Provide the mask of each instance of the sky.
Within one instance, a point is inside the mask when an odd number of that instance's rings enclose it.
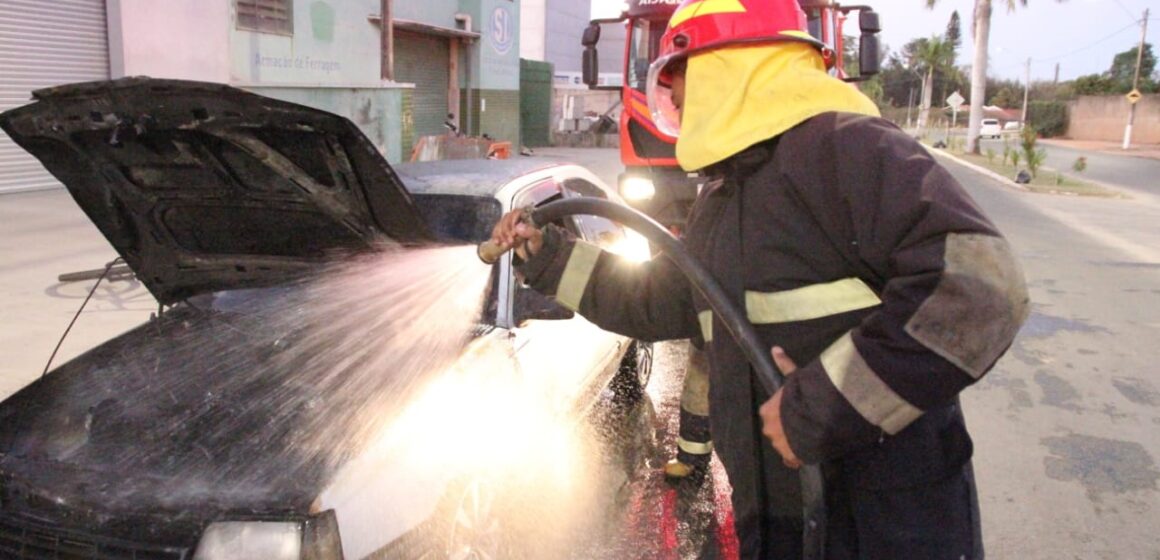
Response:
[[[1145,8],[1151,8],[1148,37],[1156,52],[1160,55],[1160,0],[1028,0],[1028,7],[1017,7],[1012,13],[1006,10],[1006,0],[993,0],[988,74],[993,77],[1023,81],[1027,58],[1031,58],[1031,81],[1053,80],[1057,62],[1060,80],[1070,80],[1082,75],[1105,72],[1110,66],[1114,55],[1137,46],[1140,36],[1140,21]],[[940,0],[934,9],[926,9],[924,0],[859,0],[851,3],[871,5],[879,12],[883,29],[881,36],[883,44],[895,53],[911,39],[943,33],[953,11],[960,13],[963,42],[958,54],[957,65],[970,65],[973,55],[973,39],[971,29],[974,0]],[[622,0],[593,0],[593,11],[604,9],[601,4],[619,5]]]
[[[1028,0],[1028,6],[1008,12],[1005,0],[994,0],[989,45],[988,74],[994,77],[1024,80],[1027,58],[1031,58],[1031,81],[1054,80],[1055,64],[1059,64],[1060,80],[1070,80],[1082,75],[1104,72],[1110,67],[1115,54],[1135,47],[1139,41],[1141,29],[1139,23],[1145,8],[1152,8],[1149,17],[1149,43],[1160,44],[1160,0]],[[940,0],[933,10],[926,10],[924,0],[867,0],[880,14],[883,30],[882,41],[895,53],[910,39],[943,33],[953,11],[960,13],[963,42],[958,55],[958,65],[969,65],[973,57],[973,39],[971,28],[974,0]]]

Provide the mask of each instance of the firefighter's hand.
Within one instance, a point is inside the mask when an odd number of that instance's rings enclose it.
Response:
[[[522,259],[526,260],[532,255],[536,254],[542,246],[542,232],[531,225],[522,221],[525,212],[521,209],[517,209],[509,212],[501,218],[494,228],[492,238],[493,242],[507,248],[515,248],[517,255]]]
[[[763,433],[771,442],[775,450],[781,455],[783,462],[787,467],[795,469],[800,468],[803,464],[796,456],[789,444],[788,440],[781,422],[780,412],[783,390],[778,390],[768,401],[761,406],[759,412],[763,422]],[[797,368],[796,363],[785,353],[784,349],[775,346],[771,352],[775,364],[784,375],[791,375]]]

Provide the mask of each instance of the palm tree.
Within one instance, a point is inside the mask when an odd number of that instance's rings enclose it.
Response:
[[[971,77],[970,112],[967,140],[967,151],[979,154],[978,139],[980,124],[982,119],[985,94],[987,59],[991,13],[991,0],[975,0],[974,19],[974,53]],[[1017,4],[1026,7],[1028,0],[1004,0],[1009,11],[1014,11]],[[925,0],[927,7],[932,8],[936,5],[938,0]]]
[[[936,35],[917,43],[912,65],[924,72],[922,88],[923,92],[917,126],[920,134],[929,121],[929,115],[932,104],[934,77],[936,71],[943,71],[947,69],[953,64],[954,48],[952,43]]]

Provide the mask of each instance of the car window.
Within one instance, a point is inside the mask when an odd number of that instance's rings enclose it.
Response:
[[[514,197],[513,208],[522,208],[528,206],[539,207],[564,197],[564,193],[559,184],[553,178],[538,182],[523,190]],[[576,235],[581,235],[574,219],[567,217],[552,223],[566,229]]]
[[[580,236],[587,241],[605,249],[610,249],[617,246],[625,237],[624,227],[603,217],[588,215],[575,216]],[[607,199],[607,194],[597,186],[585,180],[577,178],[570,178],[564,182],[565,195],[569,197],[586,196]]]

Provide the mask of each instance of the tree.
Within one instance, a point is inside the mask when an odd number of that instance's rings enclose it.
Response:
[[[1115,93],[1126,93],[1131,91],[1135,74],[1138,46],[1115,55],[1111,66],[1106,76],[1114,85]],[[1156,59],[1150,43],[1145,43],[1140,66],[1140,90],[1152,90],[1152,78],[1156,65]]]
[[[953,66],[953,46],[943,38],[936,35],[918,42],[912,53],[912,67],[924,73],[923,86],[923,96],[918,121],[918,127],[920,132],[928,123],[934,88],[934,75],[937,70],[945,70]]]
[[[967,150],[972,153],[979,154],[978,136],[983,113],[986,83],[987,58],[992,4],[991,0],[975,0],[974,17],[974,52],[971,77],[970,112],[967,140]],[[1017,3],[1025,7],[1028,0],[1004,0],[1009,11],[1014,11]],[[936,5],[938,0],[925,0],[927,7],[932,8]]]
[[[1116,86],[1114,82],[1107,77],[1099,74],[1091,74],[1078,77],[1073,83],[1073,89],[1077,95],[1105,95],[1115,93]]]
[[[956,64],[957,52],[961,45],[961,37],[960,16],[956,9],[952,14],[948,23],[944,36],[947,42],[951,44],[952,50],[952,56],[951,65]]]

